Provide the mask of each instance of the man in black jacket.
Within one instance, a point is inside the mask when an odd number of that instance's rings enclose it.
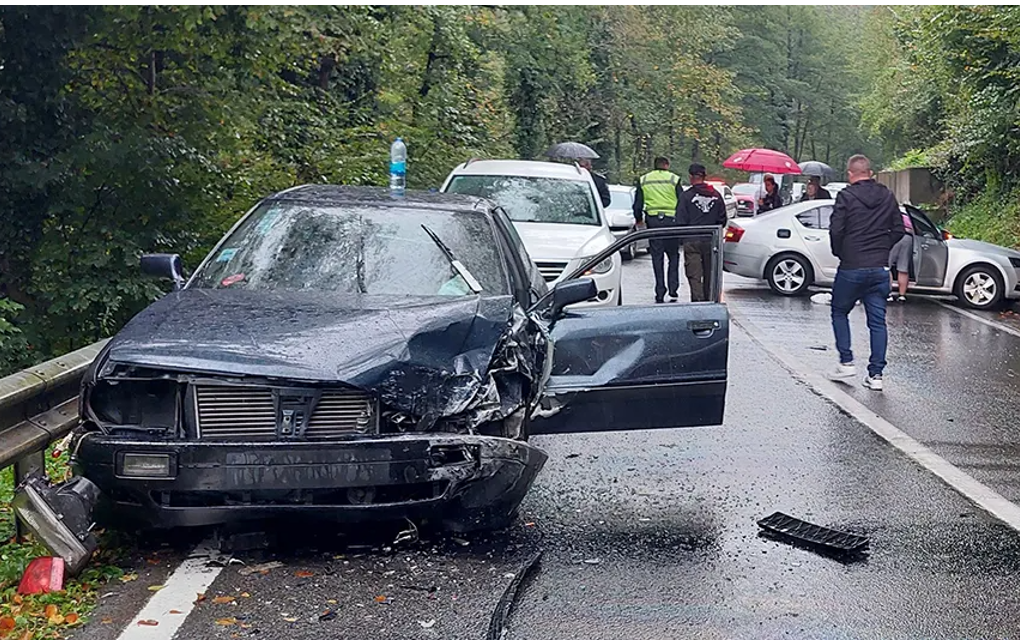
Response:
[[[606,178],[594,172],[591,161],[585,158],[578,159],[578,164],[589,172],[594,182],[601,201],[604,207],[608,207],[611,202],[611,195]]]
[[[682,194],[678,201],[676,218],[678,226],[720,226],[726,224],[727,220],[725,201],[719,193],[709,184],[705,182],[706,168],[699,164],[691,164],[689,170],[691,187]],[[710,241],[685,241],[684,248],[684,261],[685,271],[690,285],[692,302],[707,301],[711,298],[712,270],[712,245]]]
[[[849,185],[837,195],[830,221],[830,240],[832,253],[841,261],[832,290],[831,316],[840,363],[831,377],[837,380],[845,380],[856,377],[848,315],[858,301],[863,301],[870,333],[871,353],[864,386],[873,390],[882,390],[888,337],[885,319],[887,297],[891,289],[888,263],[890,250],[904,234],[904,225],[895,196],[885,187],[874,180],[869,159],[862,155],[855,155],[848,160],[847,170]]]

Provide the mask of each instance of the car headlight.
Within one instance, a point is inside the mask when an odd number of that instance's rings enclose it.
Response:
[[[124,426],[137,426],[156,429],[171,429],[175,427],[176,411],[177,383],[169,380],[156,380],[115,382],[101,379],[91,390],[88,400],[89,405],[98,420],[109,425]]]
[[[613,267],[613,262],[612,255],[597,264],[592,268],[584,272],[584,275],[591,275],[595,274],[599,275],[607,273],[611,271]]]

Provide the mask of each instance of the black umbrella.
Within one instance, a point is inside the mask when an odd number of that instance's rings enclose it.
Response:
[[[573,142],[562,142],[554,145],[547,150],[545,156],[552,158],[575,159],[585,158],[592,159],[596,159],[600,157],[593,149],[588,146],[581,143]]]
[[[834,170],[827,164],[817,161],[807,161],[799,163],[802,175],[815,176],[828,179],[834,176]]]

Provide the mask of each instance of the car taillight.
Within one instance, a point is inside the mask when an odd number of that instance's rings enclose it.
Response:
[[[724,237],[724,242],[739,242],[743,235],[744,235],[745,229],[738,227],[733,226],[729,226],[726,230]]]

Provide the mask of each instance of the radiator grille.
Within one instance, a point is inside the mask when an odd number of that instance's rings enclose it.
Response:
[[[562,274],[568,263],[565,261],[544,261],[535,263],[539,271],[547,282],[555,280]]]
[[[196,412],[200,438],[207,440],[225,440],[248,439],[271,440],[276,438],[276,418],[273,389],[261,387],[226,386],[204,385],[195,388]],[[323,391],[303,436],[309,440],[323,440],[347,435],[376,432],[376,413],[371,397],[362,392],[349,389],[332,389]]]

